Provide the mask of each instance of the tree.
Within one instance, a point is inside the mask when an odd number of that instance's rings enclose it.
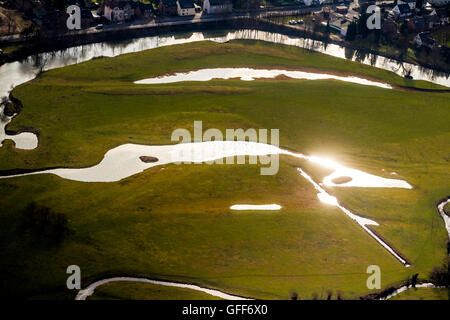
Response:
[[[355,22],[351,22],[349,26],[348,27],[346,35],[346,40],[349,41],[354,41],[356,38],[357,30],[357,26]]]
[[[423,6],[423,0],[416,0],[416,7],[417,9],[421,9]]]
[[[8,28],[7,34],[9,35],[10,34],[14,31],[16,25],[15,22],[12,10],[4,10],[3,13],[5,24]]]
[[[416,286],[418,278],[418,274],[417,273],[415,274],[411,277],[411,285],[414,289]]]
[[[360,15],[360,17],[358,20],[358,34],[362,35],[364,38],[368,35],[370,31],[367,27],[367,23],[368,15],[365,11]]]
[[[332,290],[327,290],[327,300],[331,300],[333,294]]]
[[[430,280],[434,285],[439,286],[450,287],[450,257],[448,257],[444,263],[444,264],[438,267],[433,268],[429,276]]]
[[[59,243],[69,234],[68,221],[65,215],[54,211],[47,207],[39,205],[32,201],[25,209],[23,213],[23,222],[22,227],[25,231],[29,231],[33,235],[38,238],[44,240],[48,240],[54,243]]]

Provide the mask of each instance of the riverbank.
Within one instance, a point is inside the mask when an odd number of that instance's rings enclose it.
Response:
[[[274,22],[256,14],[253,15],[245,14],[234,15],[204,19],[192,20],[183,20],[176,23],[167,22],[128,26],[115,26],[111,29],[99,30],[92,29],[62,34],[53,34],[35,39],[26,39],[23,43],[15,41],[13,44],[16,48],[0,57],[0,65],[7,62],[17,61],[39,53],[65,49],[70,47],[101,42],[117,41],[180,32],[204,32],[219,33],[225,30],[235,30],[250,29],[283,34],[292,37],[298,37],[321,41],[329,44],[333,44],[356,51],[360,54],[370,54],[377,55],[398,61],[400,63],[411,63],[415,64],[416,61],[408,61],[395,55],[390,55],[385,52],[380,52],[376,50],[367,48],[362,48],[340,38],[335,37],[331,38],[327,35],[319,32],[314,32],[294,26]],[[435,68],[436,66],[420,61],[419,65],[440,72],[450,73],[450,69]],[[310,11],[316,8],[311,8]]]

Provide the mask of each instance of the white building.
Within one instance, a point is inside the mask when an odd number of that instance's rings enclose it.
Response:
[[[423,32],[416,35],[413,41],[419,47],[424,46],[432,49],[433,48],[437,45],[436,44],[435,40],[430,37],[430,32]]]
[[[412,13],[410,8],[409,5],[405,4],[398,4],[392,9],[392,13],[397,17],[403,18],[411,16]]]
[[[177,11],[179,16],[188,16],[195,15],[195,8],[193,0],[178,0],[177,3]]]
[[[105,5],[104,8],[104,17],[113,22],[122,22],[128,20],[132,18],[134,14],[134,9],[128,4],[122,4],[114,6]]]
[[[212,14],[218,14],[231,13],[232,11],[232,1],[230,0],[204,0],[203,5],[203,10],[205,13]]]

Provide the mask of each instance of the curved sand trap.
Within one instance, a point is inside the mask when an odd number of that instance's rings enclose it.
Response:
[[[173,83],[185,81],[209,81],[215,79],[227,79],[240,78],[241,80],[250,81],[260,78],[275,78],[282,75],[293,79],[316,80],[337,80],[359,84],[379,87],[387,89],[393,89],[390,85],[384,83],[372,81],[366,79],[353,76],[346,77],[327,74],[313,73],[298,71],[293,71],[273,69],[270,70],[266,69],[240,68],[212,68],[193,71],[186,73],[177,73],[174,75],[169,75],[153,78],[149,78],[133,82],[136,84],[156,84]]]
[[[390,299],[395,296],[407,290],[413,288],[410,286],[403,286],[401,287],[393,292],[393,293],[384,298],[379,299],[381,300],[386,300]],[[444,288],[436,286],[432,283],[424,283],[420,284],[416,284],[415,288]]]
[[[439,213],[444,221],[447,232],[448,232],[449,238],[450,240],[450,216],[445,212],[444,208],[446,205],[446,204],[450,203],[450,198],[447,199],[438,204],[437,208],[438,208]]]
[[[232,210],[280,210],[282,207],[280,205],[276,204],[254,205],[244,204],[235,204],[237,205],[233,205],[229,208]]]
[[[14,116],[10,117],[3,115],[3,107],[0,110],[0,148],[2,145],[4,140],[11,140],[14,142],[17,149],[30,150],[37,148],[38,144],[38,139],[37,135],[31,132],[24,132],[13,135],[8,135],[5,131],[6,126],[11,122]]]
[[[95,282],[90,285],[86,288],[79,291],[75,299],[76,300],[84,300],[93,294],[96,288],[104,284],[115,282],[120,282],[125,281],[146,283],[163,286],[189,289],[206,293],[207,294],[227,300],[252,300],[243,297],[231,295],[217,290],[205,288],[196,285],[190,284],[172,282],[168,281],[156,280],[144,278],[126,277],[114,277]]]
[[[304,155],[300,153],[294,153],[269,144],[244,141],[209,141],[203,142],[156,146],[151,146],[132,144],[124,144],[108,151],[100,163],[89,168],[63,168],[43,170],[27,173],[0,177],[0,179],[39,174],[54,174],[65,179],[86,182],[112,182],[119,181],[152,167],[172,163],[195,163],[210,162],[228,157],[239,156],[254,156],[277,155],[283,154],[310,161],[334,170],[332,174],[324,178],[323,183],[328,186],[359,187],[398,188],[410,189],[413,187],[403,180],[385,178],[367,173],[362,171],[345,167],[337,163],[318,157]],[[348,176],[353,179],[349,182],[337,185],[331,182],[335,177]],[[146,163],[139,158],[144,155],[154,157],[159,161]]]

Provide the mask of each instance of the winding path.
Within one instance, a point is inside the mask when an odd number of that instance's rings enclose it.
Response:
[[[444,221],[446,229],[449,235],[449,240],[450,238],[450,216],[445,212],[444,208],[449,202],[450,204],[450,196],[438,203],[437,208],[439,213]]]
[[[392,298],[409,289],[414,288],[411,286],[407,286],[405,285],[394,291],[394,292],[383,298],[378,299],[381,300],[388,300]],[[415,288],[443,288],[441,287],[433,285],[435,284],[430,283],[424,283],[420,284],[416,284]]]
[[[164,286],[170,287],[183,288],[201,292],[217,297],[227,300],[252,300],[254,299],[245,298],[240,296],[232,295],[223,292],[218,290],[210,289],[191,284],[171,282],[167,281],[144,278],[126,277],[114,277],[97,281],[91,284],[86,288],[79,291],[75,299],[76,300],[86,300],[86,298],[92,295],[97,287],[108,283],[117,282],[124,282],[124,281],[145,283]]]

